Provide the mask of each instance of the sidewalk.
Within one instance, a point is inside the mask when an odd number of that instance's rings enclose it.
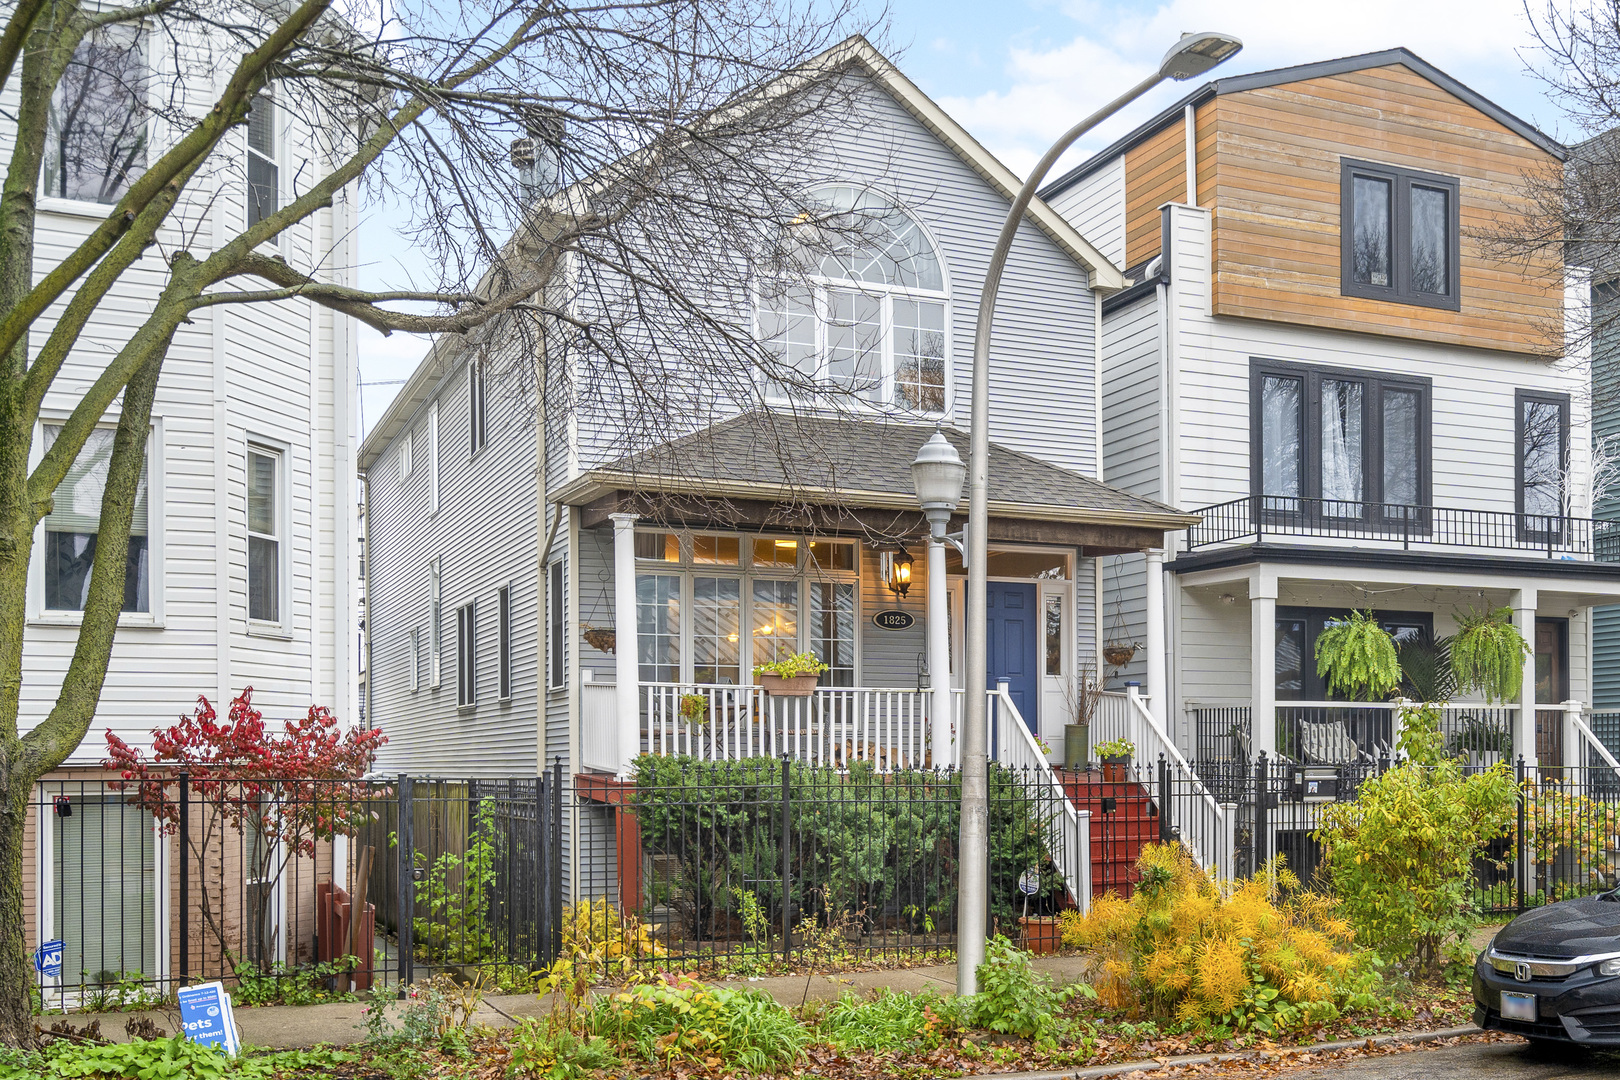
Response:
[[[364,1036],[362,1002],[300,1006],[268,1006],[235,1011],[243,1043],[280,1050],[322,1044],[346,1045],[359,1042]],[[957,966],[950,964],[903,969],[844,973],[832,975],[780,976],[731,981],[721,984],[761,989],[783,1004],[794,1009],[807,1000],[831,1000],[846,992],[861,993],[886,988],[915,993],[930,988],[942,993],[955,992]],[[542,1017],[550,1013],[550,996],[520,995],[494,995],[484,998],[472,1022],[498,1028],[511,1026],[524,1017]],[[171,1011],[92,1013],[69,1014],[66,1018],[78,1026],[99,1018],[103,1037],[125,1042],[124,1025],[134,1017],[146,1017],[166,1031],[177,1031],[178,1013]],[[1034,966],[1062,984],[1080,979],[1087,962],[1078,956],[1035,957]],[[40,1017],[45,1027],[63,1017]]]

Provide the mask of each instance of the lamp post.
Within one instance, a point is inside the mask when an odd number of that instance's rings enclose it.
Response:
[[[930,745],[934,768],[948,765],[946,750],[950,741],[951,698],[945,557],[946,530],[951,516],[960,502],[967,468],[953,447],[938,429],[920,449],[910,468],[914,491],[930,528],[927,555],[927,654],[930,677]]]
[[[1166,79],[1185,80],[1201,74],[1237,53],[1243,45],[1236,37],[1207,32],[1184,35],[1164,56],[1156,72],[1066,132],[1040,159],[1012,202],[990,259],[977,316],[972,377],[968,480],[969,514],[966,533],[965,688],[964,715],[960,736],[962,775],[958,939],[958,994],[975,994],[977,966],[983,961],[988,908],[987,640],[986,627],[989,342],[997,293],[1010,247],[1036,190],[1057,159],[1085,133]]]

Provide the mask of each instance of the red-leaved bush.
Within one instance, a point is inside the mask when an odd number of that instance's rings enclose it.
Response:
[[[376,817],[375,805],[391,793],[385,788],[361,782],[375,752],[387,741],[379,729],[343,729],[328,708],[311,705],[305,718],[289,720],[280,734],[270,732],[248,686],[231,703],[227,720],[222,724],[209,698],[200,695],[195,710],[170,728],[154,730],[150,756],[109,730],[104,768],[120,775],[107,785],[157,818],[165,835],[180,832],[179,774],[186,773],[191,814],[185,834],[190,856],[198,868],[221,867],[226,832],[240,837],[243,879],[260,885],[277,880],[291,859],[314,856],[319,842],[341,835],[352,836]],[[226,883],[210,874],[196,874],[202,915],[223,956],[235,970],[249,942],[232,940],[222,917]],[[249,890],[254,956],[269,956],[276,928],[268,925],[268,889]]]

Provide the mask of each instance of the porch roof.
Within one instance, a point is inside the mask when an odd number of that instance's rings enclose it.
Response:
[[[936,429],[932,424],[750,412],[586,472],[556,493],[560,502],[583,507],[627,495],[649,495],[895,511],[916,511],[909,470],[918,448]],[[1199,517],[1123,491],[1013,449],[992,442],[989,467],[991,518],[1158,530],[1183,529]],[[969,435],[957,428],[944,427],[946,437],[966,460]]]

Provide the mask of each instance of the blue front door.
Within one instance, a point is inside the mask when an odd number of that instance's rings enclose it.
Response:
[[[1035,583],[987,582],[987,605],[988,685],[993,691],[1001,680],[1008,680],[1009,695],[1030,729],[1038,732],[1038,680],[1037,665],[1038,621]]]

